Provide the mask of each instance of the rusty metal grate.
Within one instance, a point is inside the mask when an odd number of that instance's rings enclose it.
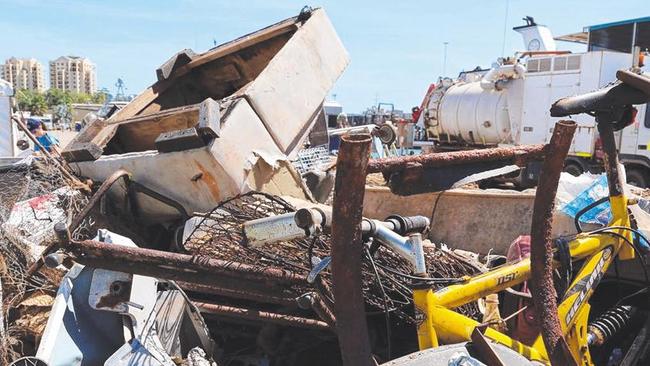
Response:
[[[295,211],[294,207],[280,198],[259,192],[252,192],[223,202],[209,212],[195,219],[194,227],[184,241],[184,249],[193,254],[258,266],[262,269],[267,268],[277,268],[292,272],[306,277],[315,258],[323,258],[329,255],[330,241],[329,235],[323,234],[315,238],[298,239],[266,245],[259,248],[253,248],[245,245],[242,224],[246,221]],[[362,262],[364,291],[368,312],[373,313],[384,311],[384,304],[381,289],[382,285],[387,294],[390,310],[398,319],[409,323],[413,322],[413,309],[409,279],[396,273],[410,274],[410,265],[403,259],[387,249],[380,247],[373,258],[378,268],[379,276],[378,281],[367,255]],[[477,267],[455,254],[433,247],[426,247],[426,258],[430,276],[436,278],[456,278],[480,272]],[[469,304],[459,309],[462,313],[477,319],[480,315],[478,308],[475,304]],[[290,289],[296,297],[315,289],[305,281],[304,286]],[[320,274],[326,288],[331,288],[331,277],[328,270]]]

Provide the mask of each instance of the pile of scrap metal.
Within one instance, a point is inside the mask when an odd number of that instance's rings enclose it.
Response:
[[[297,365],[308,363],[339,365],[340,359],[336,334],[331,272],[328,268],[331,241],[327,224],[307,235],[304,228],[312,228],[313,221],[304,219],[312,214],[331,211],[325,206],[304,202],[305,208],[299,210],[280,197],[258,192],[250,192],[223,202],[207,213],[198,213],[187,219],[174,237],[169,237],[178,247],[176,252],[113,244],[115,234],[102,232],[95,240],[78,241],[71,239],[64,225],[58,227],[62,251],[48,255],[45,261],[54,267],[71,261],[88,269],[91,292],[78,295],[88,298],[92,309],[118,312],[123,316],[134,307],[139,308],[143,299],[140,289],[134,293],[135,279],[142,278],[166,284],[157,292],[173,290],[187,292],[188,309],[194,308],[204,316],[209,333],[216,342],[216,352],[210,353],[204,344],[191,343],[222,362],[247,365],[270,364]],[[382,360],[413,351],[417,345],[411,335],[415,324],[412,301],[409,290],[409,262],[382,247],[377,247],[366,255],[361,263],[368,320],[376,337],[375,349]],[[436,248],[426,241],[425,256],[431,278],[454,279],[484,270],[484,266],[470,258]],[[423,217],[404,218],[396,216],[386,220],[394,225],[402,225],[421,231],[428,229],[428,219]],[[462,308],[463,313],[478,318],[482,317],[475,304]],[[136,349],[131,348],[132,357],[146,351],[152,354],[152,348]],[[160,318],[160,312],[153,304],[148,317]],[[71,291],[62,287],[58,296],[63,296]],[[319,357],[324,351],[333,356],[326,359]],[[151,293],[155,286],[151,286],[147,299],[157,298]],[[162,338],[160,325],[156,322],[157,335]]]
[[[81,365],[210,365],[214,360],[227,365],[340,365],[341,359],[335,328],[334,301],[329,257],[331,242],[329,226],[299,220],[331,209],[317,205],[315,196],[326,199],[333,185],[331,174],[307,187],[308,172],[291,164],[300,154],[327,143],[322,102],[348,62],[347,54],[323,10],[305,8],[299,15],[199,54],[184,49],[157,70],[158,81],[118,112],[105,119],[92,122],[62,151],[66,166],[50,161],[57,167],[96,182],[91,193],[73,190],[83,200],[65,215],[48,219],[47,238],[24,271],[28,276],[58,271],[51,281],[60,282],[56,294],[49,292],[51,309],[46,327],[35,336],[38,349],[34,356],[14,364]],[[413,334],[415,319],[409,288],[410,262],[375,244],[363,257],[361,264],[367,318],[375,337],[374,350],[384,360],[413,351],[418,346]],[[425,240],[425,255],[430,278],[453,279],[485,270],[477,259],[438,249]],[[414,229],[426,235],[429,221],[426,217],[403,218],[395,215],[382,224]],[[474,303],[461,311],[476,318],[482,316]],[[59,240],[50,240],[55,230]]]
[[[81,365],[211,365],[213,360],[226,365],[341,365],[336,305],[341,304],[330,268],[330,251],[335,251],[336,227],[330,227],[332,209],[316,203],[328,197],[333,184],[331,174],[306,186],[307,172],[291,165],[300,154],[323,145],[323,100],[348,63],[348,56],[323,10],[305,8],[299,15],[199,54],[184,49],[157,70],[158,81],[113,116],[90,123],[61,153],[68,164],[53,166],[102,184],[93,188],[92,195],[80,190],[59,192],[56,197],[81,197],[79,203],[58,218],[48,217],[47,240],[39,243],[38,259],[24,267],[28,278],[56,270],[60,281],[45,329],[35,337],[39,347],[34,358],[19,360],[14,364]],[[410,285],[415,279],[410,261],[377,244],[368,243],[368,250],[358,253],[363,299],[362,317],[368,321],[373,351],[381,361],[417,350],[414,328],[416,322]],[[431,286],[440,286],[486,269],[477,259],[433,246],[427,239],[420,240]],[[392,216],[383,221],[365,220],[364,232],[389,227],[402,234],[427,235],[429,218]],[[483,317],[474,302],[459,310],[476,319]],[[509,165],[518,157],[507,152],[492,160]],[[408,160],[398,160],[395,166],[416,166]],[[378,163],[393,167],[390,160]]]

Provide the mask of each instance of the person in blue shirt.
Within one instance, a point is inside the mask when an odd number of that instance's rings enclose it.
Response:
[[[36,138],[43,147],[49,152],[57,156],[60,156],[59,146],[59,142],[57,138],[51,134],[46,131],[46,127],[41,121],[34,119],[28,119],[27,126],[29,130]],[[36,152],[40,152],[40,147],[35,145],[34,150]]]

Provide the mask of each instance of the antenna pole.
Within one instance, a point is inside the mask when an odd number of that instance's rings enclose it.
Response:
[[[444,47],[443,66],[443,77],[447,76],[446,75],[447,57],[447,51],[449,42],[445,42],[443,43]]]
[[[504,23],[503,32],[503,36],[502,51],[500,55],[505,56],[506,36],[507,28],[507,24],[509,12],[509,0],[506,0],[505,12]]]

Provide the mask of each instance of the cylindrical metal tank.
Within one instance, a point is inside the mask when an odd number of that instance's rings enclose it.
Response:
[[[437,110],[437,130],[439,134],[449,135],[453,137],[459,137],[468,143],[485,145],[511,142],[511,132],[506,90],[484,90],[478,82],[460,83],[452,85],[442,95]]]

